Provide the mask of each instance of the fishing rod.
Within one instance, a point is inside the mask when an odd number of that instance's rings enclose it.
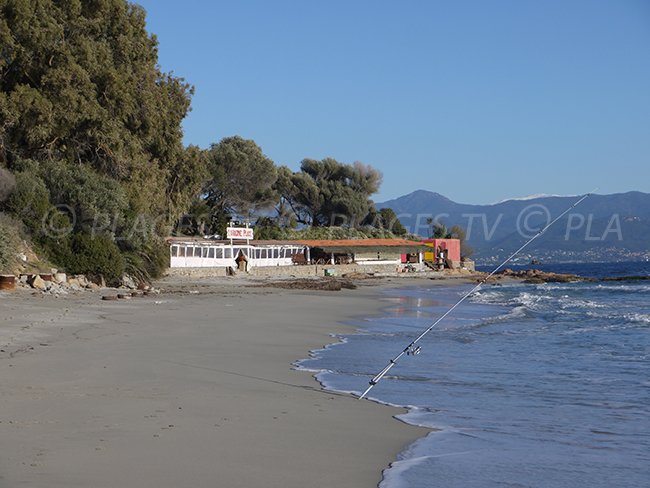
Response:
[[[369,381],[369,386],[357,399],[363,399],[370,391],[397,363],[400,358],[405,355],[418,355],[422,349],[416,344],[436,326],[450,314],[462,303],[475,292],[479,290],[482,285],[505,265],[556,222],[590,196],[597,190],[597,188],[584,195],[544,227],[500,264],[495,268],[468,292],[464,295],[442,315],[426,329],[422,332],[401,351],[398,355],[391,359],[387,365]]]

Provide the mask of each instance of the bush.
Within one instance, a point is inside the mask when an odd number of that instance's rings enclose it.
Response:
[[[120,232],[119,225],[124,219],[128,208],[128,203],[126,193],[118,181],[105,175],[100,174],[88,166],[58,161],[52,161],[41,164],[41,175],[48,189],[51,203],[63,205],[72,213],[75,230],[90,233],[103,229]]]
[[[8,170],[4,168],[0,167],[0,203],[4,202],[15,189],[16,183],[14,175]]]
[[[147,273],[149,278],[160,278],[165,270],[169,267],[169,247],[166,242],[160,242],[150,243],[145,256],[145,270]]]
[[[330,227],[309,227],[301,229],[282,229],[281,239],[356,239],[379,238],[384,238],[388,239],[395,238],[395,235],[388,230],[373,227],[355,228],[348,228],[332,226]]]
[[[40,177],[33,173],[25,171],[17,173],[15,176],[16,185],[7,202],[7,209],[22,220],[25,225],[34,233],[38,233],[42,232],[43,221],[52,207],[50,203],[48,190],[44,182]]]
[[[19,225],[6,215],[0,212],[0,272],[5,272],[9,273],[14,271],[18,263],[18,259],[17,255],[20,249],[21,237],[20,239]]]
[[[169,248],[164,242],[152,241],[147,244],[141,249],[128,251],[123,253],[125,260],[125,272],[140,282],[149,282],[153,279],[161,277],[163,273],[169,265]]]
[[[62,242],[57,255],[52,258],[70,274],[86,274],[90,276],[103,276],[108,284],[118,284],[125,270],[125,260],[116,244],[106,236],[100,235],[95,236],[77,233],[73,235],[69,242]]]

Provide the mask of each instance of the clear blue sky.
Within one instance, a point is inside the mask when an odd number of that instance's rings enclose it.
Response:
[[[384,201],[420,189],[435,191],[462,203],[486,203],[529,194],[578,194],[600,186],[599,194],[637,190],[650,192],[650,1],[644,0],[337,1],[279,0],[196,1],[140,0],[147,12],[148,29],[159,38],[159,59],[162,69],[183,77],[196,87],[191,112],[184,123],[185,143],[206,147],[231,134],[254,139],[273,161],[297,169],[302,159],[332,157],[347,164],[358,160],[380,169],[385,177],[376,201]]]

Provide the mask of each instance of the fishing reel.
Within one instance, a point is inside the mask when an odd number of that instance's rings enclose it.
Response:
[[[420,354],[421,350],[421,347],[419,346],[410,346],[407,351],[407,355],[414,356]]]

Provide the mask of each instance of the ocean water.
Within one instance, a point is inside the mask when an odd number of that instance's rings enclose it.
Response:
[[[650,281],[619,281],[586,283],[486,286],[420,341],[421,354],[404,357],[370,393],[371,399],[410,408],[403,421],[438,429],[408,447],[384,473],[383,488],[458,487],[650,487]],[[334,390],[359,393],[366,389],[369,379],[471,287],[430,287],[393,290],[386,295],[389,305],[381,316],[355,322],[359,333],[339,337],[341,342],[313,352],[312,357],[301,362],[301,367],[320,372],[316,376],[326,386]],[[619,275],[650,275],[650,263],[629,263],[627,268],[576,264],[559,270],[588,276]]]

